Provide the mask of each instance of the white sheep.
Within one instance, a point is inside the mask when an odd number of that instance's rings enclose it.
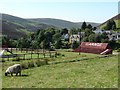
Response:
[[[18,72],[20,76],[21,74],[21,72],[22,68],[20,64],[15,64],[15,65],[8,67],[5,73],[5,77],[6,76],[9,74],[11,74],[12,77],[14,73],[15,75],[16,73],[16,77],[18,74]]]

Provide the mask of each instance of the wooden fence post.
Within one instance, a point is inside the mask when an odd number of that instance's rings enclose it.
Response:
[[[9,55],[7,55],[8,59],[7,59],[9,62]]]
[[[32,52],[31,54],[31,60],[32,58]]]
[[[55,57],[57,57],[57,52],[55,52]]]
[[[45,64],[48,64],[48,59],[45,59]]]
[[[24,59],[22,60],[25,60],[25,53],[24,55]]]
[[[38,54],[38,50],[37,48],[37,52]]]
[[[45,52],[43,48],[43,53],[45,59]]]
[[[20,49],[22,53],[22,48],[20,48]]]
[[[39,58],[39,53],[37,53],[38,55],[38,60]]]
[[[17,51],[17,46],[16,48],[16,53]]]
[[[27,47],[26,49],[26,54],[27,52]]]
[[[51,53],[49,49],[49,55],[51,59]]]
[[[2,57],[2,61],[4,61],[4,57]]]
[[[11,51],[12,53],[12,49],[11,47]]]
[[[43,53],[44,57],[45,59],[45,53]]]

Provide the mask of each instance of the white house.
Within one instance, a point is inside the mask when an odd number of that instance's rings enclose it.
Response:
[[[120,33],[116,33],[112,34],[111,35],[109,34],[108,36],[110,41],[111,40],[119,40],[120,38]]]
[[[80,42],[80,38],[82,38],[83,37],[85,32],[78,32],[78,34],[76,34],[70,35],[69,42],[72,43],[75,41]]]
[[[80,35],[78,34],[74,34],[70,36],[69,42],[72,43],[75,41],[79,42],[80,40]]]
[[[96,34],[100,34],[104,33],[104,30],[98,29],[94,30],[96,31],[92,31]]]
[[[107,30],[103,31],[106,32],[108,34],[112,34],[113,33],[112,30]]]

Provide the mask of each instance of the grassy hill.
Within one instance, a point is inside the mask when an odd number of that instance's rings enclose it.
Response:
[[[69,29],[74,27],[75,28],[80,28],[83,22],[72,22],[64,20],[59,19],[47,18],[38,18],[34,19],[29,19],[27,20],[33,21],[39,23],[43,23],[48,25],[52,25],[57,27],[60,28],[68,28]],[[90,24],[94,27],[98,26],[99,24],[100,23],[87,22],[85,23]]]
[[[8,21],[2,20],[2,34],[5,35],[6,35],[11,38],[17,38],[25,36],[27,34],[23,31],[28,31],[26,30],[25,29],[25,28],[21,26]],[[21,32],[21,30],[22,30],[22,31]]]
[[[119,14],[115,16],[106,21],[98,26],[98,27],[102,29],[102,28],[106,26],[107,22],[111,19],[113,19],[115,21],[117,29],[118,28],[120,28],[120,14]]]
[[[45,29],[49,27],[52,27],[50,26],[45,24],[32,22],[28,20],[14,16],[6,14],[2,14],[2,30],[3,34],[7,35],[11,38],[17,38],[23,36],[28,33],[31,32],[35,32],[39,29]],[[11,32],[11,36],[10,34]]]
[[[39,29],[45,29],[51,27],[56,27],[61,29],[62,28],[67,28],[69,29],[74,27],[75,28],[80,28],[83,22],[79,22],[77,23],[64,20],[59,19],[45,18],[37,18],[29,19],[25,19],[18,17],[6,14],[2,14],[2,28],[3,34],[7,35],[11,38],[18,38],[24,36],[29,33],[31,32],[35,32]],[[87,24],[91,24],[93,26],[97,26],[100,24],[98,23],[87,22]],[[10,34],[11,32],[11,36]]]
[[[23,70],[22,72],[22,76],[12,76],[14,77],[8,76],[9,77],[4,76],[4,73],[6,69],[8,66],[14,64],[12,63],[16,63],[15,61],[9,61],[3,62],[2,66],[2,87],[5,88],[117,88],[118,86],[118,56],[113,56],[101,58],[93,58],[101,55],[93,54],[89,54],[81,53],[79,56],[78,53],[72,52],[68,52],[64,50],[59,50],[58,52],[62,54],[64,54],[65,55],[60,57],[54,58],[48,58],[49,62],[48,62],[49,64],[44,66],[31,68]],[[17,63],[30,62],[30,60],[21,60],[18,62]],[[58,61],[62,63],[54,64],[50,64],[50,63],[54,62],[58,62]],[[82,58],[90,58],[87,60],[79,60]],[[76,60],[73,62],[69,62],[73,60]],[[35,60],[32,59],[34,62],[36,59]],[[44,58],[41,59],[44,60]]]

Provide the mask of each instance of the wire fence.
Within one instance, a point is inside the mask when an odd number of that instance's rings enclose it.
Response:
[[[31,59],[37,59],[49,57],[52,58],[53,57],[57,57],[57,51],[53,51],[42,49],[37,49],[23,48],[7,48],[9,49],[5,50],[5,52],[9,52],[9,54],[4,54],[0,57],[1,59],[0,60],[2,60],[2,62],[7,61],[5,60],[9,61],[11,60],[14,61],[24,60]]]

